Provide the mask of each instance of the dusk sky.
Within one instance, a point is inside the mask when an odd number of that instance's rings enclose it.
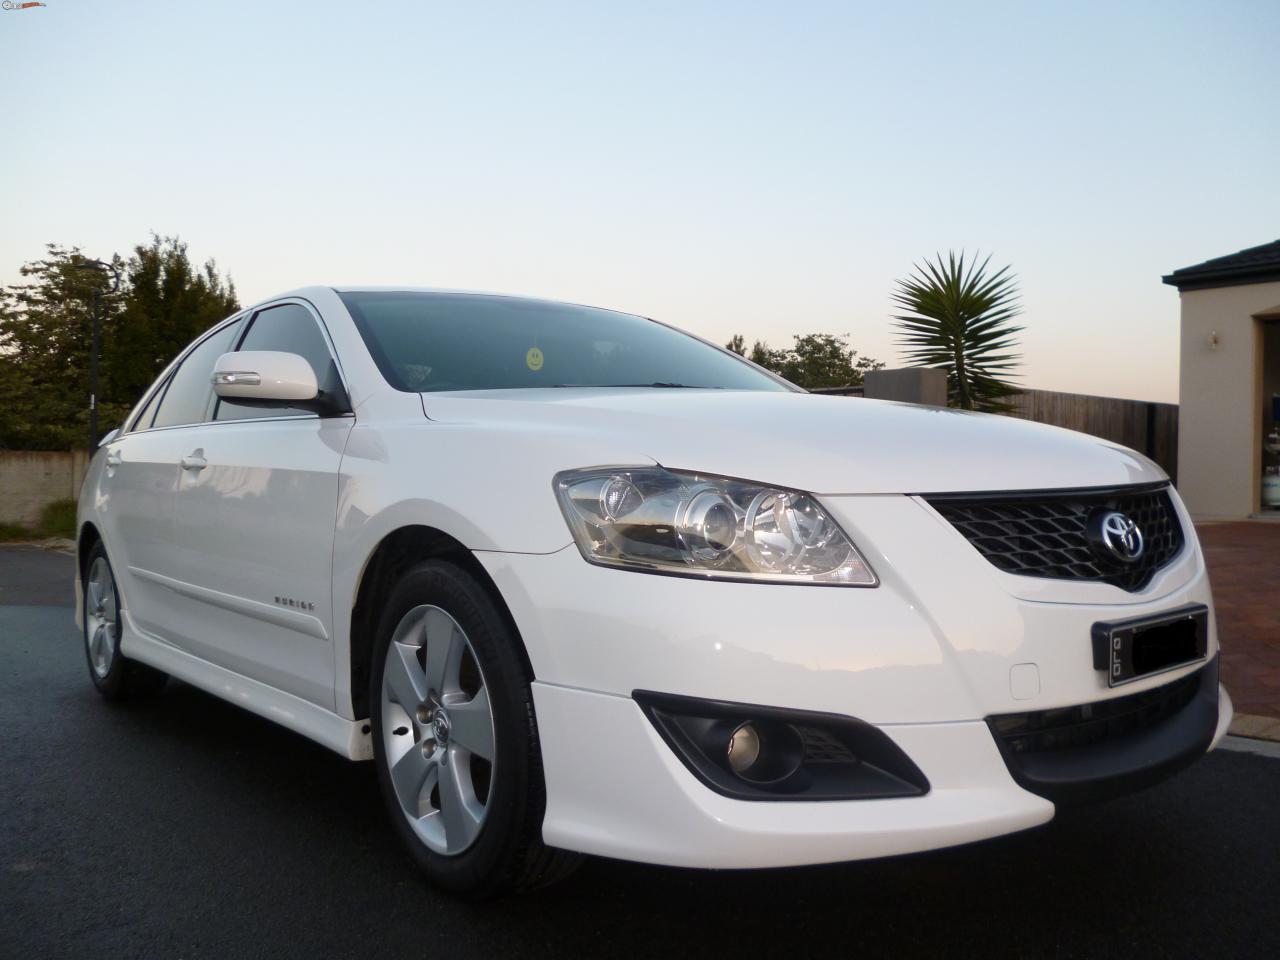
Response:
[[[781,345],[807,331],[849,333],[858,350],[897,365],[889,293],[916,260],[949,249],[989,252],[1019,275],[1025,311],[1023,386],[1170,401],[1177,400],[1178,297],[1161,273],[1280,237],[1280,3],[1270,0],[1200,3],[571,3],[303,2],[215,3],[49,0],[43,9],[0,11],[0,77],[4,93],[0,186],[0,282],[10,283],[50,240],[103,257],[159,234],[180,234],[197,259],[215,257],[246,303],[309,283],[413,284],[539,294],[647,314],[722,342],[735,332]]]

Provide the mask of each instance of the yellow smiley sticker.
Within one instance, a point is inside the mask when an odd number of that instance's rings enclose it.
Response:
[[[526,354],[526,363],[529,369],[535,372],[540,371],[543,366],[544,360],[542,351],[536,347],[531,347]]]

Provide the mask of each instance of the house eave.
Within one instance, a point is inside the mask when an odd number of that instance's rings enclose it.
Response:
[[[1198,271],[1188,274],[1178,271],[1162,277],[1162,282],[1175,287],[1181,292],[1271,282],[1280,282],[1280,265],[1265,265],[1228,268],[1214,270]]]

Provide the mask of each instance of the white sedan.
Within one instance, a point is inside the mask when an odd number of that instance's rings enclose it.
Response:
[[[1172,774],[1217,744],[1233,713],[1218,679],[1218,645],[1206,569],[1190,519],[1164,473],[1140,454],[1088,436],[1015,420],[943,409],[808,394],[729,352],[647,318],[536,299],[407,289],[312,287],[253,306],[209,330],[175,360],[95,455],[80,497],[78,610],[93,684],[109,698],[156,691],[170,674],[309,737],[353,760],[373,759],[395,828],[433,881],[454,892],[485,897],[561,877],[583,853],[693,867],[769,867],[878,857],[974,841],[1046,823],[1059,806],[1134,791]]]

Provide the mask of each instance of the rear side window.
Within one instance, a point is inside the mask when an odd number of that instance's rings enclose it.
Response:
[[[132,421],[132,425],[129,432],[147,429],[151,427],[156,408],[167,384],[167,377],[165,382],[156,388],[138,414]]]
[[[218,357],[231,350],[239,323],[232,323],[201,341],[185,358],[172,376],[160,402],[154,421],[154,427],[173,426],[204,422],[212,391],[212,373]]]
[[[309,310],[300,304],[285,304],[258,311],[238,349],[242,351],[274,351],[294,353],[303,357],[311,366],[321,390],[333,390],[338,384],[337,370],[326,341],[315,319]],[[274,408],[266,411],[262,408],[237,404],[231,401],[220,400],[215,419],[224,420],[302,415],[315,416],[312,412],[297,408]]]

